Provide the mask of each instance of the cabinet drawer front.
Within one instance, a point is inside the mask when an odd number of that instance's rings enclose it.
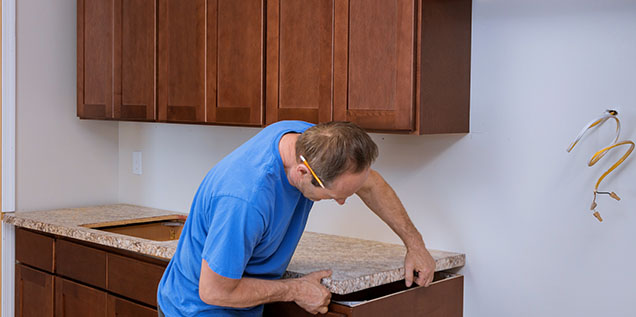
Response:
[[[108,253],[108,284],[107,289],[115,293],[144,303],[152,306],[156,306],[157,288],[160,280],[163,274],[164,268],[157,265],[145,262]]]
[[[20,262],[52,273],[54,268],[53,262],[54,238],[50,237],[23,229],[17,227],[16,232],[16,259]]]
[[[361,301],[360,303],[346,306],[331,302],[330,310],[345,313],[350,317],[363,316],[367,317],[380,316],[416,316],[439,317],[461,317],[463,313],[463,276],[449,273],[437,272],[436,280],[427,287],[415,287],[407,289],[403,286],[404,281],[394,283],[381,286],[376,289],[365,290],[373,299],[365,300],[364,295],[360,298],[341,299],[345,301]],[[396,287],[404,289],[382,296],[382,288],[396,288]]]
[[[156,317],[158,313],[157,310],[152,309],[123,299],[109,294],[108,297],[107,312],[107,316],[115,316],[146,317]]]
[[[56,274],[83,282],[101,288],[106,288],[106,252],[64,240],[57,240],[55,259],[56,261]]]

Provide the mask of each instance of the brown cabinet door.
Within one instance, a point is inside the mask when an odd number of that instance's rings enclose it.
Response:
[[[118,0],[92,1],[78,0],[77,25],[78,38],[77,45],[77,72],[78,116],[81,118],[106,119],[154,120],[155,116],[155,10],[155,1],[137,0]]]
[[[306,1],[288,0],[268,0],[267,19],[267,125],[282,120],[301,120],[315,123],[332,121],[333,54],[334,12],[334,0],[310,0]]]
[[[259,125],[263,124],[264,54],[264,0],[207,0],[207,7],[207,107],[207,122],[212,123],[250,125]]]
[[[336,120],[352,121],[367,129],[382,131],[410,131],[414,129],[414,108],[415,0],[336,0],[335,19],[335,82],[334,91],[335,95],[334,116]]]
[[[106,303],[107,293],[96,289],[55,276],[55,316],[106,316]]]
[[[155,104],[156,60],[155,56],[156,38],[156,2],[144,0],[115,0],[114,55],[114,118],[127,120],[155,120]]]
[[[25,317],[29,316],[38,317],[53,316],[54,288],[54,279],[53,275],[34,269],[28,267],[21,264],[16,264],[15,279],[15,316]]]
[[[205,14],[206,0],[159,0],[158,22],[159,26],[159,43],[158,52],[159,56],[158,87],[158,117],[160,121],[181,122],[205,122],[205,50],[206,18]]]
[[[93,1],[77,0],[77,113],[80,118],[105,119],[113,119],[113,40],[114,18],[114,0]]]
[[[146,307],[112,295],[108,294],[107,297],[107,317],[113,317],[117,316],[120,317],[156,317],[158,313],[157,310]]]

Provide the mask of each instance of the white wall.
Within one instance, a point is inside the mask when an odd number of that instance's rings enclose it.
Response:
[[[112,203],[117,202],[118,138],[118,126],[117,122],[93,121],[80,121],[76,116],[76,0],[18,0],[17,5],[17,50],[16,179],[16,209],[20,211]]]
[[[375,166],[395,188],[430,247],[467,253],[467,266],[461,271],[465,276],[465,316],[636,316],[636,308],[633,304],[636,272],[628,266],[635,261],[636,217],[635,157],[609,177],[602,187],[617,191],[624,200],[617,202],[602,196],[598,207],[606,221],[598,223],[588,210],[594,181],[617,155],[613,154],[593,168],[586,167],[586,162],[596,149],[609,142],[613,128],[610,122],[588,138],[569,155],[564,150],[584,124],[610,106],[618,105],[624,125],[623,138],[636,138],[636,1],[586,1],[474,0],[472,66],[471,133],[466,135],[408,136],[373,134],[382,154]],[[205,172],[226,154],[256,133],[259,129],[159,124],[121,123],[119,131],[119,201],[187,212],[193,195]],[[396,242],[397,238],[354,197],[343,208],[330,201],[317,204],[310,218],[308,230]],[[131,152],[143,151],[144,173],[141,177],[131,173]]]

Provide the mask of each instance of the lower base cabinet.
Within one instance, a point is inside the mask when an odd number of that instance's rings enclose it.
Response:
[[[111,316],[157,317],[156,301],[157,287],[167,262],[90,243],[54,236],[16,227],[16,250],[15,315],[40,317]]]
[[[343,295],[334,294],[327,314],[318,316],[341,317],[369,317],[400,316],[461,317],[463,313],[463,276],[446,272],[436,272],[433,282],[427,287],[406,287],[403,280],[367,289],[354,293]],[[264,317],[272,317],[313,316],[294,303],[286,302],[284,303],[273,303],[265,305]]]
[[[32,316],[37,317],[60,316],[69,317],[82,316],[127,316],[144,317],[157,316],[156,303],[157,287],[167,262],[130,252],[67,238],[16,228],[16,253],[15,306],[16,316]],[[463,276],[446,272],[437,272],[433,281],[429,287],[414,287],[406,288],[403,280],[344,295],[334,294],[327,314],[321,316],[337,317],[412,316],[443,317],[461,317],[463,312]],[[263,313],[267,317],[313,316],[294,303],[267,303]]]
[[[144,306],[95,288],[85,285],[21,264],[16,264],[16,297],[15,316],[41,317],[56,316],[64,317],[87,316],[99,316],[112,317],[116,316],[157,317],[157,310]]]

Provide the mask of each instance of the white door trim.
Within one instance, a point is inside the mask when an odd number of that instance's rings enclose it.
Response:
[[[16,154],[15,150],[16,136],[16,18],[16,0],[2,0],[2,180],[2,212],[10,212],[15,211],[15,172]],[[12,225],[2,223],[1,247],[2,251],[1,271],[2,277],[1,291],[2,297],[2,316],[14,316],[15,254],[15,231]]]

